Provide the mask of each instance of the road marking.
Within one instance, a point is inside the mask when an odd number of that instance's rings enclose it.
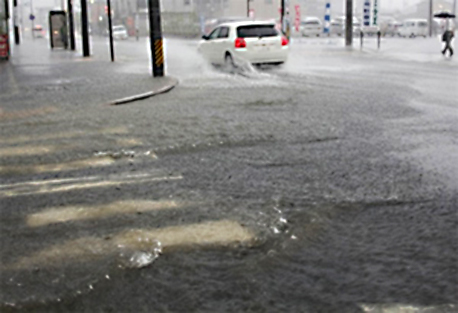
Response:
[[[227,220],[218,221],[195,224],[154,229],[140,229],[128,230],[112,236],[103,238],[91,237],[82,238],[55,245],[28,256],[22,257],[12,264],[6,266],[4,269],[18,270],[25,269],[36,266],[42,267],[57,266],[67,262],[75,263],[93,261],[107,256],[119,254],[121,249],[142,250],[145,248],[145,242],[157,241],[161,243],[163,254],[174,250],[198,247],[214,247],[221,246],[226,247],[236,244],[253,245],[255,241],[255,237],[253,233],[235,221]]]
[[[117,138],[116,140],[116,144],[122,146],[139,146],[143,144],[141,141],[135,138]]]
[[[423,306],[403,304],[363,304],[360,305],[364,312],[371,313],[417,313],[440,312],[452,312],[458,305],[452,304],[448,304],[429,306]]]
[[[0,143],[5,144],[15,144],[23,142],[37,141],[41,140],[43,141],[55,139],[59,139],[79,137],[85,137],[98,135],[103,134],[109,135],[122,134],[127,134],[129,130],[125,127],[111,127],[107,128],[103,128],[98,130],[90,131],[77,131],[54,133],[48,134],[40,136],[36,136],[30,135],[5,138],[0,138]]]
[[[10,147],[0,148],[0,157],[8,157],[26,155],[30,156],[31,155],[40,155],[49,153],[56,150],[55,147],[51,146],[23,146],[21,147]]]
[[[6,111],[0,112],[0,120],[18,119],[23,118],[27,118],[33,116],[42,115],[50,113],[53,113],[59,110],[58,108],[49,106],[44,107],[32,109],[16,110],[10,111],[4,112]]]
[[[104,157],[102,158],[98,157],[94,158],[74,161],[56,164],[33,165],[15,166],[0,166],[0,174],[11,173],[42,173],[47,172],[68,171],[80,169],[84,168],[109,166],[115,162],[114,158],[108,157]]]
[[[128,184],[139,184],[143,183],[164,181],[179,180],[184,178],[181,176],[168,176],[158,177],[153,173],[118,176],[114,179],[110,180],[98,176],[68,179],[28,182],[18,183],[0,186],[0,198],[5,197],[11,197],[33,195],[46,194],[86,189],[107,187]]]
[[[61,208],[51,208],[41,212],[29,215],[26,219],[27,225],[31,227],[36,227],[45,226],[50,224],[63,223],[71,221],[75,221],[96,219],[105,218],[120,214],[128,214],[160,210],[173,209],[180,207],[180,204],[174,201],[120,201],[111,203],[94,206],[73,206]]]

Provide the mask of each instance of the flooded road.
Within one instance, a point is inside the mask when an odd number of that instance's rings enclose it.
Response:
[[[293,46],[289,62],[283,67],[262,69],[252,68],[234,75],[211,67],[195,53],[196,41],[171,39],[167,42],[168,72],[178,78],[181,84],[170,94],[120,107],[60,104],[60,113],[41,119],[26,120],[3,126],[0,151],[1,251],[0,307],[2,312],[371,312],[395,313],[458,312],[458,241],[456,141],[458,113],[454,86],[458,67],[440,60],[396,59],[396,54],[370,54],[303,42]],[[139,75],[147,72],[148,57],[144,42],[118,42],[119,75]],[[102,55],[104,41],[94,42],[94,50]]]

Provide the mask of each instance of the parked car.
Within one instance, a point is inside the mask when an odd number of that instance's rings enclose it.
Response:
[[[45,31],[42,27],[41,25],[35,25],[33,28],[33,34],[34,38],[44,38],[45,36]]]
[[[301,21],[300,29],[302,36],[313,37],[317,37],[321,35],[323,31],[323,26],[321,20],[317,17],[306,17],[305,19]]]
[[[329,32],[331,36],[332,35],[342,36],[344,32],[345,26],[341,20],[332,20],[330,24],[330,28]]]
[[[128,34],[127,30],[124,25],[115,25],[117,26],[113,26],[113,39],[118,40],[123,40],[128,39]]]
[[[345,34],[346,20],[346,16],[341,16],[343,17],[338,17],[332,20],[330,24],[330,34],[332,35],[336,35],[341,36]],[[353,33],[355,34],[359,34],[361,30],[361,24],[357,18],[353,16],[353,24],[352,22],[353,28]]]
[[[228,67],[233,67],[238,65],[242,65],[246,62],[253,64],[282,64],[288,59],[289,45],[288,39],[277,30],[275,22],[264,22],[246,21],[240,22],[224,23],[216,28],[208,35],[203,36],[203,40],[199,44],[198,49],[202,54],[210,63],[215,64],[224,65]]]
[[[428,25],[428,21],[425,19],[409,19],[404,21],[402,25],[399,29],[399,34],[403,37],[407,37],[414,38],[418,36],[422,36],[426,38],[428,34],[429,29]]]
[[[403,24],[400,22],[393,20],[395,21],[390,21],[384,25],[383,26],[382,33],[386,36],[392,36],[392,37],[396,36],[400,36],[400,26],[401,28]]]

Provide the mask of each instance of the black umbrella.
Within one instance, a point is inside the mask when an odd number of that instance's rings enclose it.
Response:
[[[444,18],[446,19],[451,18],[455,18],[455,14],[454,14],[447,12],[441,12],[437,14],[434,14],[434,17],[439,18]]]

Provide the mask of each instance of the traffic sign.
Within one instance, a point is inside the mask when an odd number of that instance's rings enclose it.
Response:
[[[30,14],[29,19],[33,21],[35,18],[36,17],[32,14]]]

